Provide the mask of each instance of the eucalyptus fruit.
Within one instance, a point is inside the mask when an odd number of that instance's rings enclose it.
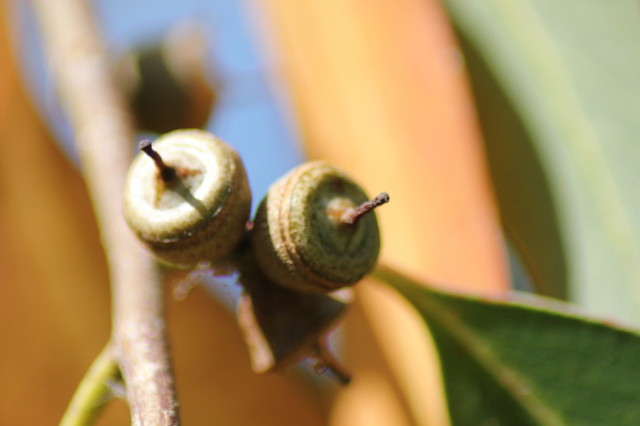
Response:
[[[139,46],[119,58],[114,65],[116,78],[124,96],[128,101],[138,129],[146,132],[163,133],[183,128],[204,128],[219,100],[219,85],[213,69],[209,66],[210,61],[207,54],[209,50],[208,35],[203,27],[192,21],[183,21],[172,27],[163,39]]]
[[[124,193],[124,216],[131,228],[159,259],[180,267],[190,267],[206,261],[215,266],[223,263],[235,248],[245,232],[250,212],[251,196],[245,169],[239,156],[233,148],[207,132],[199,130],[178,130],[163,135],[152,144],[148,141],[140,142],[141,151],[134,160],[127,175]]]
[[[255,217],[251,237],[254,252],[258,262],[265,274],[276,283],[301,292],[316,293],[328,292],[354,284],[373,269],[378,258],[380,247],[380,236],[376,217],[372,209],[387,202],[389,198],[385,192],[371,201],[360,186],[339,169],[323,162],[308,162],[294,169],[271,186],[266,197],[262,200]]]

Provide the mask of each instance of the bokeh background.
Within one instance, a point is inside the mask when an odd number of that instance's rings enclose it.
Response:
[[[382,260],[414,276],[466,291],[501,294],[514,282],[527,286],[508,247],[518,246],[538,291],[582,303],[586,308],[619,320],[631,320],[637,312],[633,290],[638,254],[635,192],[620,190],[633,173],[636,146],[630,138],[640,96],[621,104],[637,61],[624,57],[625,44],[638,39],[637,2],[620,2],[601,13],[596,1],[584,1],[578,15],[552,1],[495,2],[415,0],[338,0],[152,1],[94,0],[96,21],[114,59],[137,46],[158,42],[176,24],[190,20],[207,30],[207,74],[218,90],[219,101],[205,126],[238,149],[248,169],[255,205],[275,179],[305,158],[328,160],[345,169],[372,194],[387,190],[393,200],[379,212],[384,244]],[[37,29],[27,1],[1,2],[0,47],[0,401],[0,424],[56,424],[82,375],[108,339],[110,318],[107,273],[96,226],[65,121],[39,41]],[[314,378],[306,365],[263,376],[255,375],[233,316],[234,283],[226,282],[198,289],[184,301],[168,300],[169,329],[184,424],[263,425],[373,425],[448,424],[437,359],[427,332],[412,310],[389,289],[367,279],[357,288],[357,298],[333,342],[356,379],[345,389],[326,378]],[[128,424],[128,411],[122,400],[109,404],[98,425]],[[619,50],[609,49],[620,30],[631,33]],[[616,292],[597,285],[603,276]],[[168,287],[181,278],[169,273]]]

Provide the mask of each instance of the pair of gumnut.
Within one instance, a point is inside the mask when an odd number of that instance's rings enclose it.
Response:
[[[379,228],[373,209],[389,200],[386,192],[370,200],[360,186],[339,169],[323,162],[309,162],[298,166],[273,184],[259,206],[250,224],[251,195],[245,170],[240,157],[234,149],[211,134],[201,130],[179,130],[163,135],[154,142],[142,141],[139,145],[142,152],[134,160],[128,173],[124,195],[124,212],[126,220],[139,239],[146,244],[158,259],[179,267],[188,268],[207,263],[214,270],[236,269],[248,276],[248,293],[260,298],[288,300],[312,310],[317,302],[325,303],[319,311],[326,311],[326,302],[317,296],[355,284],[375,267],[380,248]],[[254,365],[259,370],[265,370],[277,363],[278,359],[264,362],[264,368]],[[298,312],[294,315],[313,316],[310,312]],[[253,268],[243,267],[242,262],[257,265]],[[275,334],[287,334],[289,330],[275,330]],[[257,280],[272,290],[265,290]],[[269,311],[268,316],[280,315]]]

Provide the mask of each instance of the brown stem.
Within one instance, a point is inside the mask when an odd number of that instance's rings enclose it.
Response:
[[[372,200],[367,201],[363,203],[359,206],[348,210],[343,213],[340,218],[340,222],[345,225],[354,225],[360,219],[377,207],[378,207],[389,202],[390,199],[388,194],[386,192],[382,192]]]
[[[126,171],[131,159],[131,142],[135,139],[132,121],[111,76],[105,52],[97,33],[97,27],[86,0],[31,0],[39,21],[46,50],[64,107],[71,120],[87,186],[91,196],[108,262],[112,288],[113,314],[113,349],[127,388],[127,399],[131,410],[132,424],[174,425],[179,423],[178,412],[167,342],[164,314],[163,291],[153,260],[127,227],[121,213],[121,196]]]
[[[172,167],[167,165],[163,160],[159,153],[153,149],[151,140],[146,139],[142,139],[139,144],[139,149],[149,156],[155,163],[160,173],[161,178],[166,182],[172,179],[176,176],[176,169]]]

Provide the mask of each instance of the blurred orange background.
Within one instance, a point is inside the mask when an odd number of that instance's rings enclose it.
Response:
[[[472,289],[499,290],[507,288],[501,236],[485,169],[480,137],[452,31],[435,1],[302,1],[268,0],[251,12],[258,34],[270,34],[269,50],[281,66],[273,73],[284,89],[283,97],[300,127],[309,157],[329,159],[359,178],[370,192],[389,191],[393,202],[380,215],[385,243],[383,259],[414,274]],[[6,2],[0,8],[0,183],[0,373],[0,424],[55,424],[61,416],[79,380],[109,338],[110,317],[107,272],[93,214],[81,176],[58,149],[27,95],[14,61],[8,32]],[[365,282],[359,292],[359,300],[347,316],[345,362],[357,376],[350,388],[342,389],[327,381],[319,385],[296,369],[259,377],[250,371],[247,352],[231,313],[199,288],[183,302],[168,301],[169,330],[184,424],[263,425],[364,424],[447,424],[434,353],[422,328],[407,307],[385,288]],[[124,402],[111,403],[97,424],[127,424],[129,416]]]

